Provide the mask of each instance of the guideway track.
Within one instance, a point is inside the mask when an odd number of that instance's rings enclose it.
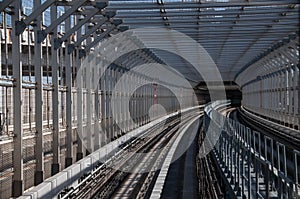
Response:
[[[138,163],[142,163],[144,158],[139,155],[132,155],[139,153],[144,153],[148,151],[152,151],[159,156],[159,151],[154,150],[161,148],[166,144],[168,140],[171,140],[174,135],[179,127],[177,126],[180,122],[178,115],[177,117],[169,119],[163,130],[158,130],[159,127],[154,126],[146,136],[142,138],[132,138],[128,143],[124,143],[119,147],[123,148],[118,152],[110,159],[101,165],[99,169],[91,175],[88,179],[86,178],[80,183],[78,187],[74,188],[71,190],[67,190],[67,194],[61,193],[61,198],[106,198],[110,196],[114,193],[115,189],[119,187],[124,179],[126,180],[129,175],[127,172],[123,172],[124,170],[131,171]],[[200,114],[196,112],[192,112],[188,114],[181,117],[183,123],[196,115]],[[147,153],[146,156],[148,157],[153,153]],[[158,165],[154,164],[155,157],[153,157],[153,165]],[[139,179],[146,179],[144,175],[144,177]],[[128,153],[128,151],[133,152],[135,153]],[[145,163],[149,161],[144,161]],[[138,193],[136,191],[136,196]]]
[[[216,174],[214,163],[211,152],[210,154],[201,158],[197,158],[197,175],[199,179],[199,198],[207,199],[205,198],[214,199],[223,198],[224,196],[221,189],[220,182],[218,181],[218,177]],[[205,143],[203,143],[206,135],[202,128],[201,127],[201,132],[199,135],[198,142],[198,146],[200,146]]]

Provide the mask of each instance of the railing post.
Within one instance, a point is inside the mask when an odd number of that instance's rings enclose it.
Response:
[[[247,127],[248,141],[248,198],[251,198],[251,190],[252,192],[251,183],[252,183],[251,180],[252,182],[251,177],[251,160],[252,162],[251,158],[252,160],[251,155],[251,150],[252,146],[251,139],[252,130],[251,129]]]
[[[299,181],[298,180],[298,165],[299,167],[298,162],[298,156],[300,156],[300,152],[296,150],[294,150],[294,163],[295,177],[294,175],[295,179],[295,196],[297,197],[299,191],[298,188]]]

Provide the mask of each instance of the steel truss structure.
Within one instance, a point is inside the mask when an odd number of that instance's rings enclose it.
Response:
[[[269,1],[257,0],[249,2],[242,0],[209,1],[203,0],[143,0],[139,1],[129,0],[111,0],[108,9],[118,9],[117,16],[123,19],[123,23],[131,28],[145,28],[149,27],[166,28],[182,32],[201,44],[208,52],[218,67],[222,75],[223,81],[232,81],[237,73],[246,65],[267,49],[279,41],[284,39],[288,39],[288,35],[299,34],[299,1]],[[173,55],[169,55],[158,52],[157,54],[166,63],[172,66],[183,73],[188,73],[187,77],[192,80],[199,81],[200,76],[195,74],[187,62],[183,60],[175,59]],[[158,40],[157,36],[154,34],[148,38],[154,42]],[[197,52],[191,50],[188,53],[198,57]]]
[[[185,1],[181,0],[96,0],[27,0],[33,2],[33,9],[29,15],[25,15],[21,0],[1,0],[0,5],[1,19],[0,98],[0,198],[16,197],[22,195],[24,191],[66,168],[78,160],[136,127],[128,122],[131,118],[139,126],[150,122],[148,111],[152,104],[163,103],[168,113],[178,111],[178,105],[172,92],[165,87],[154,84],[150,84],[138,90],[131,96],[124,84],[123,90],[112,91],[118,80],[132,67],[146,63],[157,63],[169,65],[184,75],[194,87],[203,79],[185,58],[157,49],[146,49],[129,53],[108,66],[103,67],[106,63],[99,56],[99,68],[91,64],[81,71],[82,64],[87,56],[100,44],[111,36],[130,29],[155,27],[176,30],[190,37],[205,48],[218,67],[224,81],[237,81],[243,92],[243,104],[246,109],[274,121],[279,122],[294,129],[299,129],[299,0],[264,1],[260,0],[249,1],[239,0],[216,1],[196,0]],[[170,85],[183,93],[178,101],[184,101],[184,108],[193,106],[197,103],[191,94],[191,89]],[[131,115],[126,114],[122,106],[116,118],[112,117],[112,104],[119,103],[130,97]],[[137,73],[130,73],[126,80],[129,83],[146,83],[156,80]],[[144,37],[160,46],[167,37],[159,38],[159,35],[145,31]],[[114,56],[115,49],[108,45],[103,56]],[[44,13],[50,10],[50,25],[43,24]],[[200,53],[188,48],[185,52],[196,58]],[[138,40],[123,44],[142,46]],[[127,128],[123,131],[116,126],[115,120]],[[181,44],[177,41],[173,41],[175,51]],[[99,132],[97,122],[102,128],[101,134],[94,132]],[[97,82],[104,70],[106,75]],[[64,8],[63,14],[58,12],[58,8]],[[111,102],[113,96],[117,96],[115,102]],[[98,86],[90,90],[92,85]]]
[[[249,67],[237,76],[236,81],[240,84],[243,91],[243,105],[251,111],[267,118],[272,121],[288,126],[294,129],[299,129],[299,102],[299,36],[294,36],[275,45],[269,50],[252,62]]]
[[[97,149],[136,127],[149,122],[148,109],[155,103],[166,104],[165,108],[168,113],[179,109],[174,96],[167,88],[154,84],[150,84],[135,92],[133,96],[123,91],[112,93],[113,88],[118,79],[132,66],[138,64],[159,61],[157,57],[149,51],[138,53],[133,53],[121,60],[123,66],[116,64],[111,64],[109,68],[100,68],[90,64],[88,68],[80,70],[82,59],[102,40],[109,36],[128,29],[126,26],[120,26],[123,20],[114,18],[115,12],[106,9],[108,1],[96,1],[80,0],[76,2],[50,0],[42,2],[38,0],[33,1],[34,8],[32,13],[28,16],[22,14],[21,1],[2,1],[0,7],[3,15],[1,32],[4,36],[1,42],[1,52],[4,58],[1,62],[1,119],[5,122],[1,126],[0,157],[1,181],[0,179],[1,198],[17,197],[32,186],[40,184],[45,179],[57,173]],[[126,125],[126,130],[118,129],[112,117],[111,102],[113,94],[120,102],[126,98],[130,98],[131,115],[120,112],[117,119],[119,123]],[[153,80],[136,73],[131,73],[127,80],[130,86],[134,82],[148,82]],[[186,101],[186,107],[192,106],[196,103],[187,89],[182,88],[182,99],[192,99]],[[47,28],[42,22],[42,16],[46,9],[50,9],[51,24]],[[56,15],[58,6],[64,6],[65,12],[60,16]],[[106,70],[106,76],[98,81],[101,70]],[[129,118],[134,120],[136,125],[127,125]],[[11,17],[12,27],[8,23],[8,17]],[[64,32],[59,28],[64,22]],[[101,127],[101,137],[98,128],[97,122]],[[108,52],[114,52],[113,48],[107,48]],[[96,89],[89,86],[97,84]],[[163,113],[157,112],[156,117]],[[171,99],[174,103],[168,104]]]

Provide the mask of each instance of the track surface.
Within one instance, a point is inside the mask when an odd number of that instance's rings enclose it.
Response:
[[[104,165],[100,171],[94,174],[90,180],[86,180],[84,184],[81,185],[79,189],[71,194],[67,198],[131,198],[149,198],[153,184],[157,176],[156,168],[160,167],[166,154],[172,143],[178,135],[177,130],[188,121],[195,117],[199,117],[199,112],[193,112],[180,118],[184,121],[180,121],[176,118],[165,125],[164,131],[159,130],[155,130],[148,136],[133,140],[128,144],[124,145],[123,153],[121,153],[112,159],[113,164],[118,166],[119,169],[110,166],[110,163]],[[133,153],[126,153],[126,151],[135,152]],[[189,178],[194,174],[190,174]],[[195,148],[193,153],[195,155]]]

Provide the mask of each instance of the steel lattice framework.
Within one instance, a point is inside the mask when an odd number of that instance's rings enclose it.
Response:
[[[165,27],[179,31],[188,35],[201,44],[209,53],[219,68],[222,74],[223,80],[228,81],[233,80],[236,73],[263,52],[277,42],[291,35],[299,33],[299,1],[295,0],[279,1],[266,1],[256,0],[252,1],[238,0],[213,1],[197,0],[192,0],[188,1],[182,0],[159,0],[129,1],[111,0],[107,9],[113,9],[118,11],[116,16],[123,19],[124,24],[132,28],[159,27]],[[180,70],[187,70],[188,64],[183,61],[179,61],[171,56],[160,54],[160,57],[167,63]],[[199,77],[194,76],[191,70],[188,78],[194,80],[199,80]],[[157,38],[154,33],[149,39],[155,41]]]
[[[93,141],[92,136],[86,141],[96,145],[95,149],[119,136],[122,132],[116,131],[109,108],[113,84],[131,67],[139,64],[155,62],[171,66],[181,73],[195,86],[203,81],[203,77],[196,73],[191,64],[182,57],[159,49],[165,41],[173,40],[168,49],[175,51],[182,45],[190,45],[180,41],[145,30],[142,38],[156,44],[157,48],[130,53],[119,59],[109,68],[107,77],[101,80],[99,90],[95,91],[87,88],[80,88],[83,79],[90,84],[94,83],[99,75],[95,68],[91,67],[84,72],[77,72],[84,58],[103,40],[115,34],[131,29],[156,27],[179,31],[202,45],[216,63],[224,81],[235,81],[241,86],[245,99],[242,104],[250,110],[280,122],[295,129],[299,128],[299,18],[299,0],[285,0],[271,1],[255,0],[251,1],[241,0],[112,0],[30,0],[33,4],[32,12],[25,16],[21,0],[4,0],[0,1],[1,23],[0,87],[2,96],[0,106],[0,116],[5,115],[5,128],[1,127],[1,147],[8,149],[8,164],[1,165],[1,169],[8,173],[5,177],[9,183],[2,183],[7,190],[1,189],[3,196],[19,196],[28,188],[43,182],[45,178],[57,173],[85,155],[82,139],[76,140],[77,133],[82,133],[86,127],[91,128],[96,121],[92,116],[98,114],[108,136],[107,140],[101,140],[98,136]],[[154,85],[133,96],[134,100],[144,103],[141,107],[146,108],[145,104],[154,104]],[[144,112],[138,112],[135,106],[135,115],[140,126],[148,122]],[[147,78],[132,73],[127,82],[146,82]],[[199,57],[199,52],[185,47],[183,54],[188,54],[192,57]],[[174,99],[161,87],[159,93],[163,99]],[[43,15],[50,10],[50,24],[43,24]],[[111,45],[106,52],[108,56],[113,56],[115,50]],[[120,92],[118,100],[128,97],[129,93]],[[129,116],[120,114],[118,118],[126,123]],[[33,161],[32,171],[25,167]],[[45,153],[51,153],[51,160],[47,162],[50,158],[44,157]],[[33,154],[34,160],[27,157],[27,152]],[[177,107],[170,106],[168,111],[173,112]],[[186,106],[193,106],[195,101],[190,101]],[[58,8],[64,8],[64,13],[58,12]],[[75,75],[83,76],[75,81]],[[29,136],[35,141],[29,143]],[[126,132],[134,128],[128,126]],[[202,64],[209,64],[204,59]],[[2,130],[7,134],[2,137]],[[190,99],[188,94],[182,96]],[[2,138],[8,139],[2,143]],[[192,88],[185,93],[192,92]],[[86,126],[81,123],[83,119]]]

